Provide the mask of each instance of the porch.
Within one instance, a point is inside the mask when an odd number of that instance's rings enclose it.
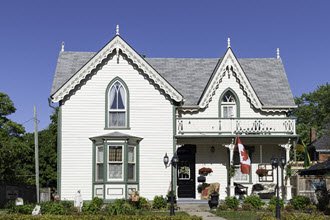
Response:
[[[213,135],[217,134],[222,135],[236,135],[234,134],[248,135],[296,135],[295,128],[295,118],[229,118],[218,118],[184,117],[177,117],[176,120],[177,127],[176,128],[176,135],[180,136],[191,135]]]
[[[179,163],[177,169],[177,194],[180,199],[187,198],[201,200],[201,194],[197,191],[198,185],[198,172],[200,168],[205,167],[211,168],[213,172],[205,178],[207,183],[220,183],[220,199],[224,199],[227,196],[235,196],[235,190],[234,182],[244,185],[247,189],[248,196],[251,194],[253,185],[257,183],[264,184],[276,183],[277,173],[272,171],[270,161],[272,157],[285,158],[288,163],[289,157],[289,151],[292,144],[296,137],[295,135],[278,135],[275,137],[272,135],[254,135],[248,134],[240,136],[242,142],[249,154],[251,161],[251,170],[249,175],[242,175],[240,171],[238,152],[235,149],[235,135],[221,135],[217,134],[209,135],[193,135],[176,135],[177,147],[177,152],[179,159]],[[279,169],[279,187],[284,189],[285,195],[280,191],[282,196],[287,199],[291,199],[291,188],[290,181],[284,180],[282,186],[281,171]],[[268,176],[261,178],[256,174],[256,170],[260,168],[264,168],[268,170]],[[235,175],[231,178],[230,173],[231,168],[235,168]]]

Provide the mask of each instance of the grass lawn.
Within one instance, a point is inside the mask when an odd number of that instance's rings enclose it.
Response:
[[[264,219],[259,217],[264,216],[266,220],[267,219],[273,219],[271,218],[272,216],[275,220],[275,214],[267,211],[252,211],[232,210],[225,211],[221,210],[217,210],[217,211],[213,213],[228,220],[253,220]],[[299,212],[295,212],[285,213],[281,212],[281,216],[283,217],[284,215],[288,218],[286,219],[299,220],[330,220],[330,216],[326,216],[321,214],[321,213],[310,214]]]
[[[254,211],[217,211],[215,214],[218,216],[225,218],[228,220],[257,220],[258,218],[258,212]]]

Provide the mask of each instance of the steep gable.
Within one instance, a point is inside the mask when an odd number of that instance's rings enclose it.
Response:
[[[184,106],[193,106],[198,107],[198,102],[202,95],[212,75],[218,68],[223,59],[213,58],[143,58],[146,62],[183,96],[184,100]],[[238,58],[237,61],[245,75],[247,80],[251,85],[255,93],[261,104],[263,109],[280,108],[294,108],[295,105],[293,97],[281,59],[273,58]],[[58,60],[51,92],[52,95],[75,74],[80,69],[97,53],[93,52],[65,52],[60,53]]]
[[[77,63],[70,62],[70,59],[62,59],[61,54],[60,56],[63,63],[57,65],[55,77],[63,81],[67,79],[62,85],[56,81],[53,82],[52,93],[51,97],[53,102],[57,102],[64,99],[75,93],[74,90],[78,89],[85,84],[87,80],[107,63],[110,58],[114,56],[124,55],[134,67],[150,81],[163,93],[164,93],[176,102],[180,103],[183,99],[182,95],[171,85],[130,46],[117,34],[113,39],[91,58],[76,72],[70,77],[65,77],[63,71],[66,60],[73,65],[67,69],[70,72],[74,71],[82,60],[87,58],[92,54],[85,54],[86,56],[81,59],[76,57]],[[69,57],[73,59],[74,55]]]

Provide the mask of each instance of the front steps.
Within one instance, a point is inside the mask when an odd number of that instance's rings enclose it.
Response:
[[[179,199],[177,202],[177,206],[179,207],[180,211],[184,211],[189,213],[190,212],[206,212],[210,211],[209,205],[208,204],[208,200],[204,200],[186,199]]]

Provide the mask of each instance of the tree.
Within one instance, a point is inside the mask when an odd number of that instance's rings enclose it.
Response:
[[[310,137],[309,133],[311,128],[316,128],[318,132],[318,136],[322,135],[323,128],[325,130],[326,125],[330,123],[330,85],[327,83],[318,87],[315,91],[308,93],[303,94],[299,97],[295,98],[295,101],[298,106],[299,107],[292,112],[297,118],[297,122],[296,129],[297,127],[297,132],[302,140],[306,143],[310,143]]]
[[[13,103],[8,95],[0,92],[0,182],[21,183],[31,183],[34,178],[31,163],[32,163],[31,156],[33,152],[24,141],[23,135],[25,131],[23,126],[7,118],[8,115],[13,114],[16,110]]]

